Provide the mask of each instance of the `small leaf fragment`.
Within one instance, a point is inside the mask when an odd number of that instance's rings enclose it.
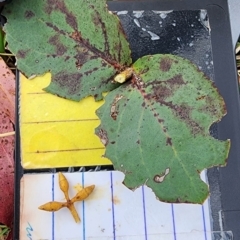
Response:
[[[96,133],[105,144],[106,148],[105,156],[112,161],[115,169],[125,173],[124,184],[132,190],[144,184],[152,188],[158,199],[165,202],[180,202],[203,203],[208,195],[208,187],[200,178],[199,173],[207,168],[214,166],[225,166],[229,151],[230,140],[220,141],[210,136],[209,128],[214,122],[218,122],[226,113],[226,108],[223,100],[213,82],[208,79],[189,61],[178,56],[157,54],[152,56],[146,56],[141,58],[133,64],[133,74],[132,79],[111,92],[106,96],[104,105],[96,111],[101,121],[100,126],[96,129]]]

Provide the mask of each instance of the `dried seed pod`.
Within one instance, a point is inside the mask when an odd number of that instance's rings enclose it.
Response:
[[[69,191],[69,185],[67,180],[65,176],[60,172],[59,173],[59,184],[60,188],[63,192],[67,201],[69,200],[68,189]]]
[[[76,196],[72,198],[71,201],[73,203],[77,201],[81,201],[87,198],[93,191],[95,187],[95,185],[90,185],[92,186],[89,186],[85,188],[84,188],[75,195]]]
[[[73,204],[69,204],[71,205],[67,206],[71,213],[74,218],[74,219],[76,223],[80,222],[80,219],[78,214],[76,210],[74,205]]]
[[[67,207],[70,211],[76,222],[76,223],[80,222],[80,219],[78,214],[75,208],[74,203],[74,202],[83,200],[89,196],[95,187],[95,185],[92,185],[88,187],[82,189],[77,193],[75,197],[70,200],[69,197],[68,193],[69,185],[67,180],[65,176],[60,172],[59,173],[59,184],[60,188],[63,192],[65,196],[66,200],[66,202],[60,202],[52,201],[40,206],[39,209],[42,210],[53,212],[58,210],[62,208],[63,207]]]
[[[62,208],[65,207],[66,207],[67,204],[62,202],[52,201],[50,202],[49,202],[45,204],[38,207],[38,209],[46,211],[50,211],[51,212],[57,211]]]

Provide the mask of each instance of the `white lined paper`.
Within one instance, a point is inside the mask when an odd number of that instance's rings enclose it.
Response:
[[[83,186],[96,185],[94,192],[83,202],[76,203],[75,206],[82,221],[80,224],[76,224],[72,216],[67,208],[62,209],[54,213],[38,210],[39,206],[51,200],[64,201],[64,196],[59,187],[57,174],[25,174],[21,181],[21,201],[20,240],[28,240],[32,239],[37,240],[43,239],[52,240],[75,240],[80,239],[85,240],[89,239],[104,240],[110,239],[115,240],[205,240],[211,240],[211,231],[208,204],[207,200],[203,206],[190,204],[173,204],[163,203],[157,200],[151,189],[147,187],[140,187],[133,192],[125,187],[122,183],[124,175],[116,171],[90,172],[64,173],[69,182],[69,193],[70,197],[75,195],[73,187],[79,184]]]

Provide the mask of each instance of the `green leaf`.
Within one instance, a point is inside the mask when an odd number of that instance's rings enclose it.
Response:
[[[209,131],[211,124],[220,120],[226,113],[225,104],[217,89],[211,81],[190,62],[179,57],[170,55],[155,55],[143,57],[133,64],[134,73],[131,81],[124,84],[107,95],[103,106],[97,112],[102,124],[95,131],[106,147],[105,155],[113,162],[115,169],[122,171],[125,175],[124,184],[131,189],[135,189],[141,185],[145,184],[151,188],[159,199],[166,202],[183,202],[202,203],[208,195],[208,187],[200,178],[199,174],[203,169],[220,165],[225,165],[231,141],[219,141],[210,136]]]
[[[9,233],[10,229],[6,226],[4,225],[0,225],[0,236],[5,236]]]
[[[39,1],[25,0],[14,0],[12,3],[6,6],[3,13],[7,18],[7,23],[5,29],[7,36],[8,48],[16,55],[18,67],[26,76],[40,75],[51,70],[52,76],[52,82],[45,90],[59,96],[77,101],[89,95],[93,96],[98,100],[102,99],[102,92],[109,91],[117,87],[119,85],[112,82],[113,77],[120,71],[131,64],[131,59],[129,46],[119,20],[117,16],[108,11],[105,0],[43,0]]]

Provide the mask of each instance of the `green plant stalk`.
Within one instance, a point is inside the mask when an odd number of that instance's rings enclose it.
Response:
[[[5,53],[5,42],[4,44],[5,40],[5,36],[3,35],[5,35],[2,29],[2,26],[0,29],[0,53]]]
[[[0,237],[5,236],[9,233],[10,229],[5,225],[0,225]]]

